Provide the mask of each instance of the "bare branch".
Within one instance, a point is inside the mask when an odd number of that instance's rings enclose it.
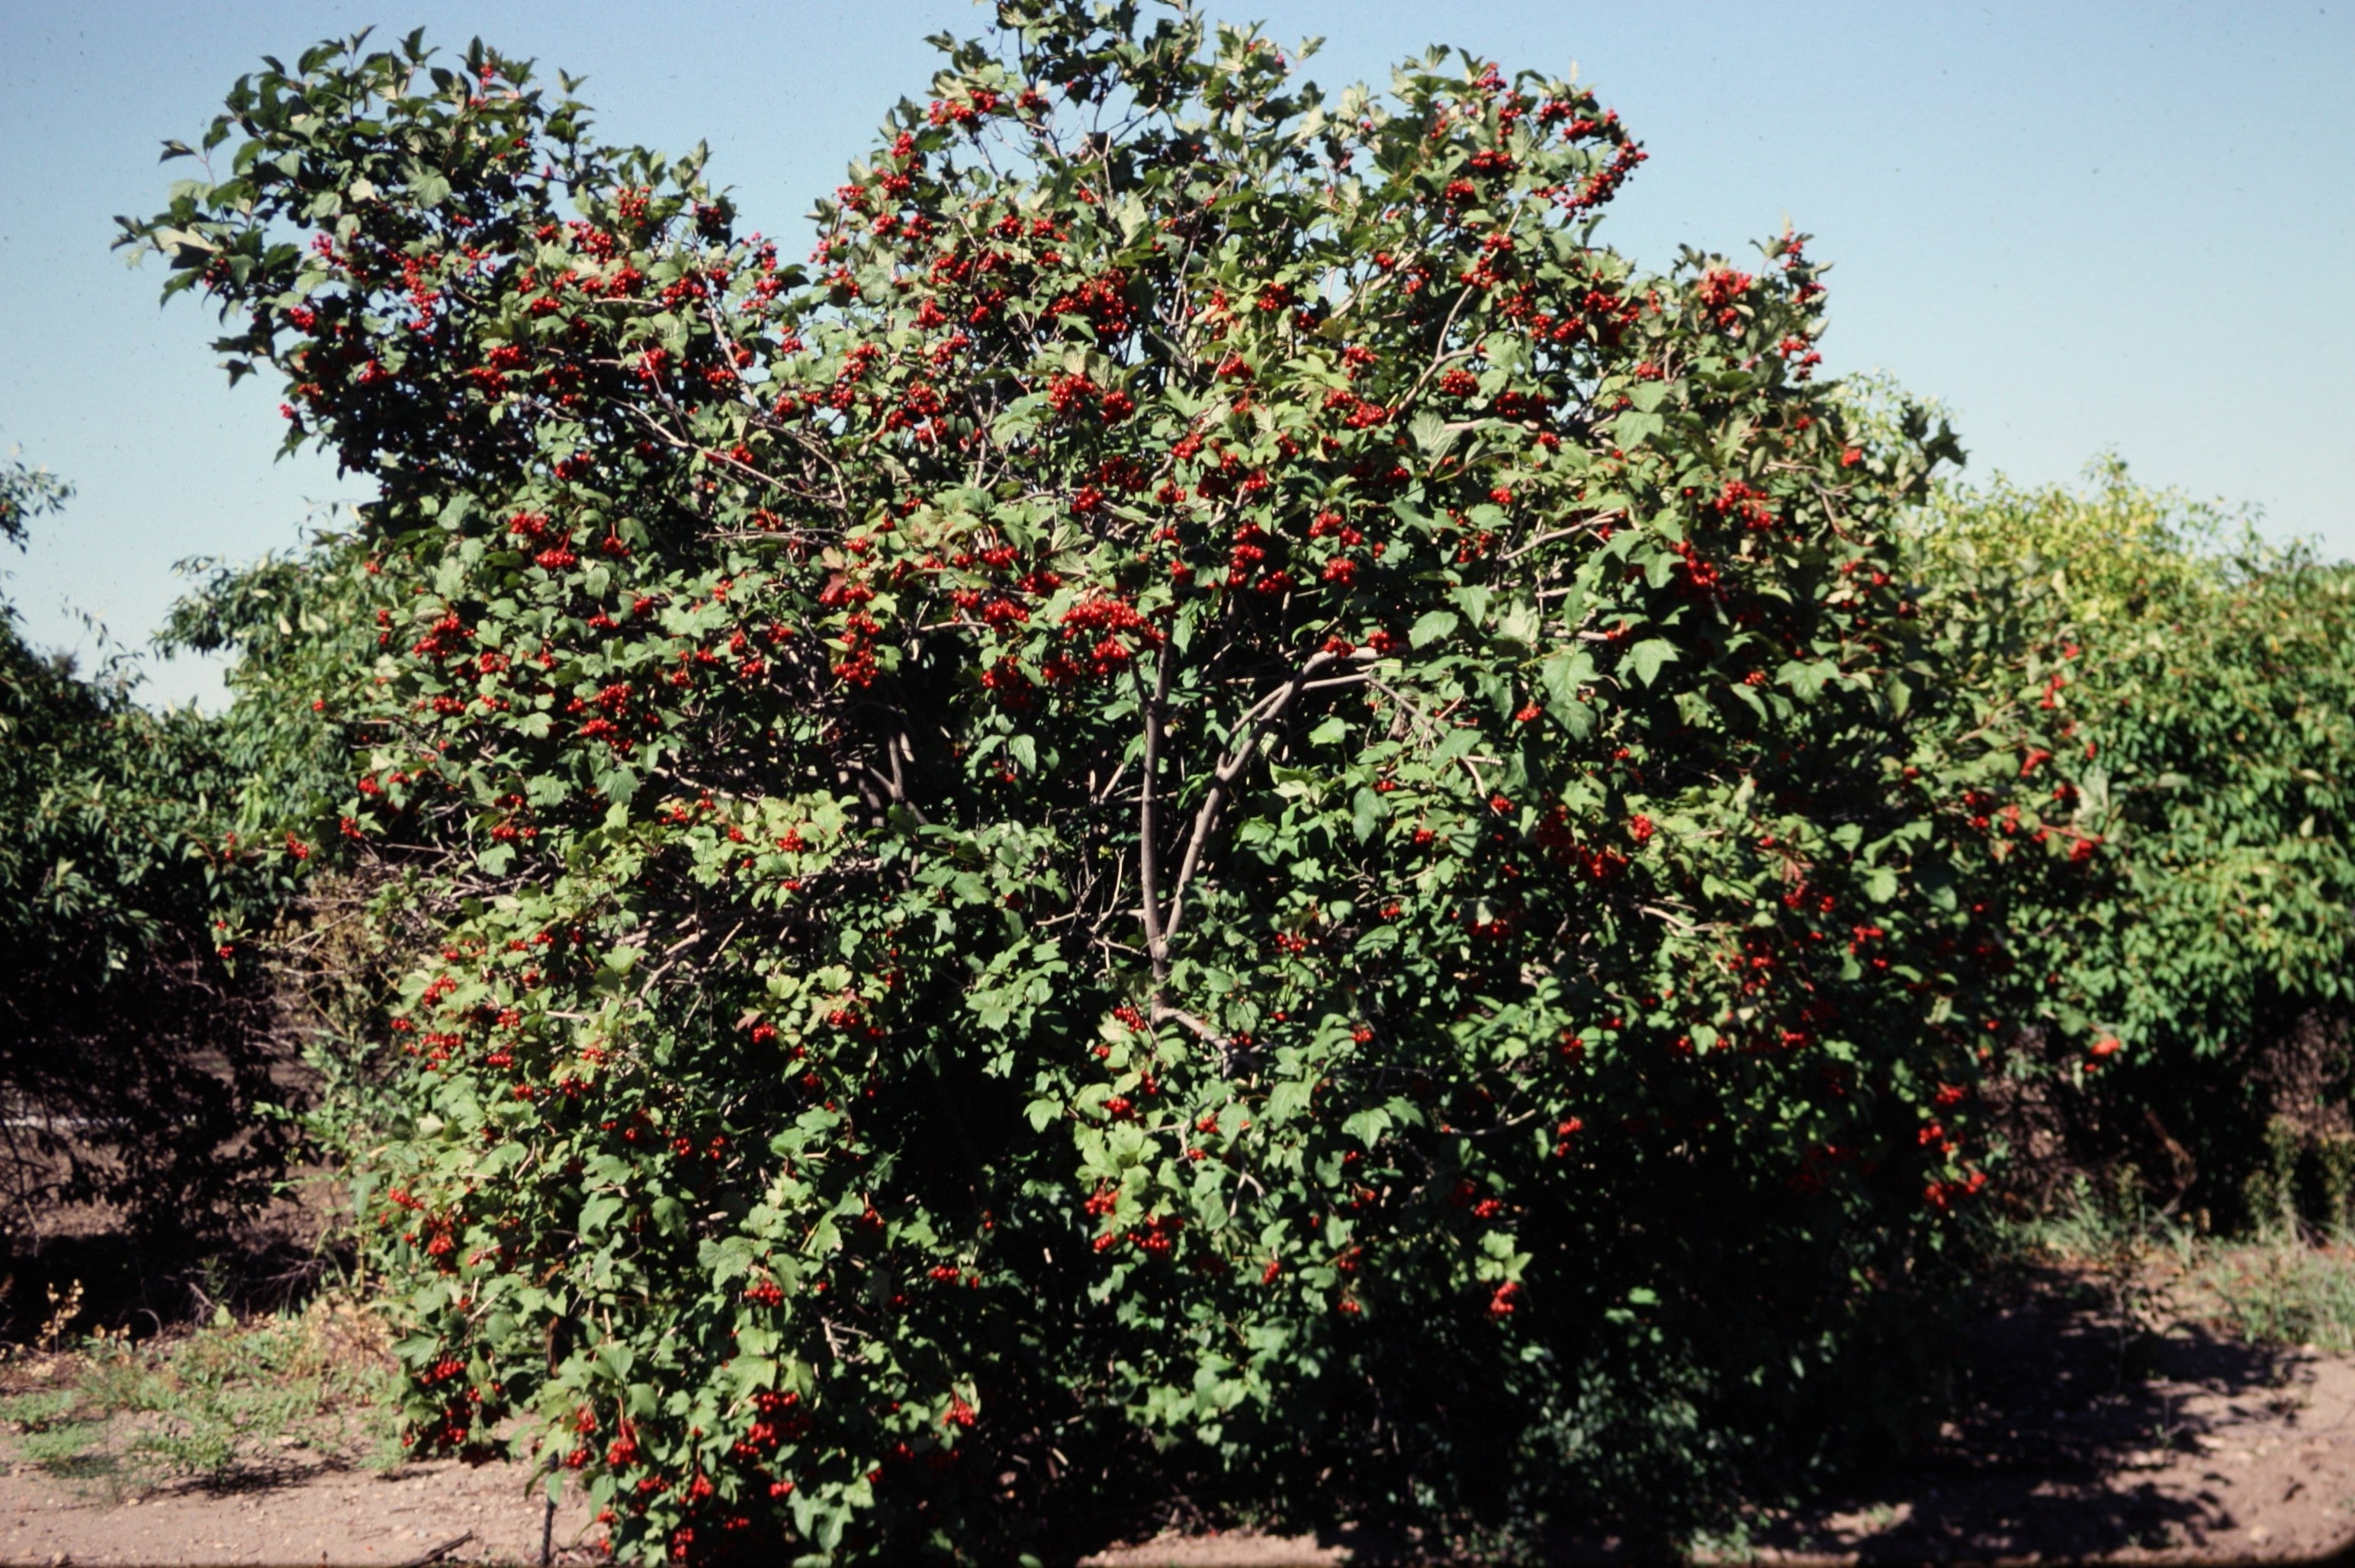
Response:
[[[1208,840],[1215,827],[1223,801],[1256,752],[1257,742],[1267,725],[1289,709],[1315,672],[1337,661],[1337,655],[1323,649],[1313,655],[1280,687],[1263,697],[1241,716],[1239,739],[1216,768],[1209,790],[1197,813],[1171,894],[1167,917],[1163,927],[1164,944],[1175,937],[1182,923],[1184,895],[1197,869]],[[1348,656],[1354,659],[1371,659],[1373,650],[1361,648]]]
[[[1625,517],[1625,512],[1616,509],[1594,514],[1568,527],[1549,530],[1537,536],[1497,558],[1499,565],[1507,564],[1547,544],[1575,536],[1597,526]]]
[[[1153,1023],[1176,1022],[1187,1028],[1206,1041],[1218,1046],[1224,1051],[1229,1041],[1213,1026],[1191,1013],[1156,1000],[1152,1006],[1150,1017]]]

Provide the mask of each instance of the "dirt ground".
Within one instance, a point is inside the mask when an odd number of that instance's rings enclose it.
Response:
[[[546,1506],[523,1466],[501,1464],[470,1467],[453,1461],[409,1465],[389,1475],[301,1464],[228,1491],[188,1486],[116,1501],[22,1469],[0,1478],[0,1563],[101,1564],[361,1564],[589,1563],[603,1556],[578,1546],[591,1536],[588,1508],[577,1496],[557,1509],[549,1532],[550,1557],[540,1556]]]
[[[1746,1547],[1723,1555],[1787,1567],[1889,1562],[2216,1563],[2330,1559],[2355,1545],[2355,1357],[2253,1348],[2179,1320],[2126,1334],[2078,1278],[2028,1278],[1989,1304],[1957,1362],[1966,1413],[1926,1451],[1806,1511],[1750,1519]],[[18,1465],[0,1476],[0,1563],[540,1563],[544,1531],[552,1563],[597,1562],[586,1503],[572,1498],[550,1520],[521,1465],[410,1464],[384,1475],[295,1452],[282,1466],[244,1468],[228,1488],[184,1482],[126,1496]],[[1236,1533],[1154,1540],[1110,1548],[1084,1560],[1092,1568],[1263,1568],[1412,1560],[1395,1541]],[[1563,1563],[1626,1561],[1611,1541],[1565,1539],[1550,1554]]]

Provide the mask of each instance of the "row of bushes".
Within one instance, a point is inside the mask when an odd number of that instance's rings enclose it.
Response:
[[[950,63],[822,210],[815,265],[786,265],[687,161],[597,144],[585,109],[495,52],[329,45],[240,83],[167,212],[128,229],[224,312],[233,369],[282,372],[290,432],[379,483],[358,534],[207,583],[172,635],[239,654],[230,713],[188,731],[242,787],[170,842],[227,888],[215,962],[264,949],[327,1027],[311,1132],[350,1175],[358,1235],[391,1298],[419,1450],[526,1445],[591,1487],[624,1555],[1003,1553],[1140,1499],[1416,1520],[1509,1544],[1552,1521],[1636,1514],[1656,1530],[1936,1418],[1939,1317],[1985,1202],[2067,1158],[2133,1162],[2163,1200],[2237,1225],[2325,1168],[2347,936],[2348,575],[2105,470],[2081,490],[1963,489],[1938,475],[1960,450],[1923,411],[1816,381],[1825,284],[1800,236],[1646,273],[1594,240],[1595,218],[1642,152],[1585,89],[1436,56],[1407,65],[1389,95],[1319,93],[1256,34],[1023,0]]]
[[[2350,945],[2355,938],[2355,861],[2349,855],[2350,759],[2355,759],[2355,667],[2346,635],[2355,614],[2355,573],[2301,547],[2266,544],[2243,517],[2139,486],[2114,462],[2074,488],[1942,487],[1917,520],[1923,572],[1941,576],[1961,563],[1996,563],[2058,632],[2081,646],[2068,692],[2084,740],[2052,760],[2059,784],[2097,803],[2105,849],[2086,896],[2021,924],[2012,935],[2019,964],[2045,981],[2034,1024],[2015,1035],[2001,1093],[2015,1191],[2041,1202],[2073,1171],[2127,1165],[2167,1210],[2206,1229],[2240,1230],[2291,1220],[2334,1228],[2348,1219]]]

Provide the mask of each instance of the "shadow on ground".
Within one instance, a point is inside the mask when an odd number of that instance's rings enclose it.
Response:
[[[2255,1513],[2298,1501],[2330,1454],[2355,1442],[2345,1412],[2316,1404],[2317,1357],[2224,1340],[2195,1324],[2141,1332],[2117,1316],[2081,1277],[2029,1269],[1994,1286],[1966,1337],[1956,1368],[1959,1414],[1923,1453],[1858,1478],[1843,1494],[1771,1523],[1753,1538],[1776,1553],[1830,1554],[1865,1562],[2076,1560],[2144,1555],[2230,1562],[2248,1553],[2273,1560],[2307,1530],[2269,1526]],[[2355,1529],[2355,1515],[2339,1509],[2341,1539]]]

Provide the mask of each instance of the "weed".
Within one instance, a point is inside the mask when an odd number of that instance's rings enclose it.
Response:
[[[2068,1198],[2048,1213],[1999,1225],[1988,1237],[1990,1257],[2003,1263],[2046,1263],[2081,1271],[2120,1326],[2122,1348],[2133,1327],[2157,1330],[2169,1318],[2200,1321],[2235,1341],[2275,1347],[2309,1346],[2330,1353],[2355,1353],[2355,1239],[2341,1227],[2318,1241],[2286,1214],[2249,1237],[2229,1240],[2200,1234],[2192,1226],[2145,1206],[2130,1173],[2104,1191],[2081,1178]]]
[[[14,1463],[83,1488],[96,1486],[111,1503],[121,1499],[123,1464],[107,1446],[107,1424],[102,1413],[94,1413],[77,1388],[39,1389],[0,1398],[0,1428],[13,1435],[10,1457]]]
[[[2180,1284],[2185,1308],[2212,1321],[2236,1339],[2283,1346],[2310,1346],[2331,1353],[2355,1352],[2355,1248],[2341,1241],[2313,1247],[2286,1233],[2255,1243],[2203,1246]]]
[[[110,1492],[181,1477],[213,1487],[282,1469],[306,1450],[336,1465],[357,1460],[381,1469],[398,1447],[387,1400],[387,1367],[373,1320],[349,1301],[322,1297],[302,1311],[239,1322],[222,1307],[205,1328],[142,1345],[102,1334],[86,1341],[76,1355],[54,1358],[52,1371],[64,1384],[0,1399],[0,1420],[14,1435],[12,1459],[69,1480],[102,1482]]]
[[[2147,1336],[2163,1332],[2174,1313],[2167,1285],[2196,1242],[2191,1233],[2167,1213],[2150,1209],[2132,1168],[2120,1167],[2101,1188],[2080,1175],[2059,1205],[2027,1221],[1999,1221],[1987,1240],[1988,1256],[1998,1264],[2058,1265],[2076,1275],[2116,1334],[2113,1387],[2128,1382],[2135,1353]]]
[[[47,1295],[51,1312],[36,1339],[36,1347],[42,1353],[53,1352],[59,1348],[71,1324],[80,1314],[84,1294],[82,1283],[77,1278],[63,1291],[54,1285],[48,1286]]]

